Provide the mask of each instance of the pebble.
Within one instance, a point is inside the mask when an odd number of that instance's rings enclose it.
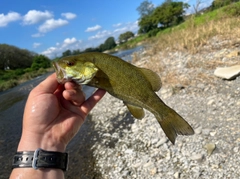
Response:
[[[209,143],[205,145],[205,147],[207,151],[208,156],[210,156],[216,148],[216,145],[213,143]]]
[[[127,108],[123,106],[121,101],[107,94],[104,97],[91,112],[95,138],[92,154],[89,158],[95,158],[95,168],[99,170],[103,178],[133,178],[137,179],[198,178],[208,179],[229,178],[240,178],[240,162],[239,148],[240,144],[239,131],[240,114],[239,109],[240,101],[239,78],[232,81],[225,81],[213,76],[214,69],[209,67],[209,63],[213,65],[216,59],[224,59],[224,56],[230,52],[226,50],[221,50],[198,54],[189,54],[182,52],[169,53],[163,59],[159,57],[165,56],[160,52],[150,59],[161,59],[167,64],[168,71],[173,71],[180,79],[175,86],[184,86],[175,91],[173,87],[163,83],[163,88],[157,93],[165,103],[177,111],[195,129],[195,135],[189,136],[178,136],[174,145],[168,140],[154,116],[149,112],[145,110],[145,117],[141,120],[134,119],[127,111]],[[190,85],[184,85],[180,83],[185,74],[190,81]],[[186,63],[196,63],[191,67],[186,67]],[[98,179],[95,175],[91,177]],[[107,142],[112,145],[106,145]]]

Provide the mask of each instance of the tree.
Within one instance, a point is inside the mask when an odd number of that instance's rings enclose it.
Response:
[[[115,43],[114,37],[109,37],[108,40],[107,38],[105,42],[104,42],[106,50],[108,50],[114,48],[116,45],[116,41]]]
[[[146,33],[152,30],[157,28],[157,24],[155,23],[153,23],[152,18],[152,16],[150,15],[148,15],[143,17],[139,20],[138,24],[139,28],[138,32],[139,34],[144,33]]]
[[[138,23],[139,28],[138,33],[146,33],[153,29],[157,28],[157,27],[151,20],[151,16],[154,11],[155,7],[154,6],[150,1],[146,0],[144,1],[143,1],[137,9],[138,12],[140,16]]]
[[[67,50],[66,51],[62,53],[62,57],[64,57],[72,55],[71,49],[70,51],[69,49]]]
[[[140,19],[146,16],[151,15],[154,10],[154,6],[150,1],[146,0],[144,1],[143,1],[137,9],[137,11],[138,11],[140,15]]]
[[[115,43],[114,37],[110,37],[106,39],[104,43],[99,46],[99,50],[102,52],[106,50],[109,50],[115,47],[116,45],[116,41]]]
[[[119,38],[119,42],[122,43],[128,40],[129,38],[134,37],[134,33],[130,31],[128,31],[122,34],[120,34]]]
[[[155,25],[161,25],[164,27],[168,27],[172,25],[175,25],[183,21],[183,16],[185,12],[185,9],[189,7],[188,3],[169,1],[167,1],[162,4],[162,5],[157,7],[153,13],[151,17],[151,19]]]
[[[17,47],[10,45],[4,44],[0,44],[0,69],[4,70],[7,69],[13,69],[26,68],[30,67],[33,61],[33,58],[36,54],[37,53],[31,52],[25,49],[21,49]]]
[[[73,50],[72,53],[72,55],[77,55],[81,53],[81,52],[78,48],[77,50]]]
[[[33,62],[31,66],[31,67],[33,70],[37,70],[41,68],[49,68],[51,66],[51,62],[50,62],[49,58],[43,55],[36,55],[33,60]]]
[[[200,7],[200,6],[202,3],[202,1],[200,0],[196,0],[196,4],[194,5],[193,6],[194,12],[197,16],[198,15],[200,10],[201,10]]]

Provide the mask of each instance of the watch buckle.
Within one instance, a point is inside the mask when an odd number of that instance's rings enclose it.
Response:
[[[33,167],[36,171],[39,167],[37,165],[38,158],[40,151],[43,151],[41,150],[43,149],[39,148],[34,151],[34,152],[32,164],[32,169]]]

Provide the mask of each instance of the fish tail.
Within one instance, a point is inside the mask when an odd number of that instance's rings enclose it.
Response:
[[[181,135],[193,135],[194,133],[194,131],[190,125],[177,113],[172,109],[170,108],[167,110],[169,110],[168,114],[163,118],[157,117],[158,122],[159,122],[164,132],[169,139],[174,145],[175,141],[175,140],[178,134]]]

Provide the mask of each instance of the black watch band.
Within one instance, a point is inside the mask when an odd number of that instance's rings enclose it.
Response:
[[[16,152],[13,159],[12,168],[32,168],[36,169],[47,168],[52,168],[61,169],[64,171],[68,170],[67,169],[68,159],[68,154],[66,153],[57,152],[53,151],[46,151],[39,148],[40,149],[38,149],[34,151],[30,151]]]

